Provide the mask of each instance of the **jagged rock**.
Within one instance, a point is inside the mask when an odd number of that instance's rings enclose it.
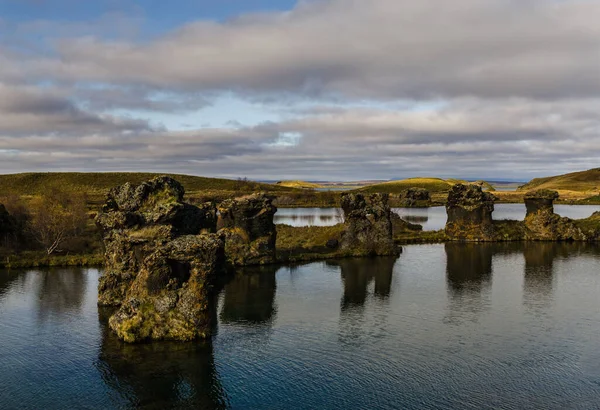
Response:
[[[106,306],[119,306],[125,298],[125,293],[140,270],[140,263],[159,246],[181,235],[194,235],[203,232],[216,232],[216,208],[209,203],[196,207],[183,202],[184,190],[183,186],[172,178],[163,176],[137,185],[127,184],[111,189],[101,213],[96,217],[96,223],[103,229],[105,249],[105,274],[100,278],[98,304]]]
[[[214,284],[217,273],[224,267],[224,244],[221,238],[215,234],[203,234],[195,236],[191,235],[179,237],[156,249],[139,264],[139,272],[128,289],[126,299],[118,311],[109,319],[109,325],[121,339],[127,342],[139,342],[147,340],[167,340],[188,341],[210,336],[214,321],[215,310],[214,293]]]
[[[215,313],[216,305],[212,299],[215,277],[224,266],[224,240],[216,234],[216,206],[207,203],[196,207],[183,202],[184,189],[178,182],[168,177],[159,177],[136,186],[128,184],[113,189],[109,192],[103,211],[97,216],[96,222],[103,229],[105,249],[105,272],[99,279],[98,304],[106,306],[119,306],[119,310],[109,319],[109,325],[121,339],[127,342],[162,339],[185,341],[209,336]]]
[[[487,192],[483,192],[481,187],[476,185],[470,185],[458,184],[453,186],[449,193],[446,209],[448,218],[445,229],[446,233],[450,239],[454,240],[469,241],[489,241],[494,240],[495,231],[492,216],[494,209],[494,204],[495,196]]]
[[[414,187],[415,188],[409,188],[400,194],[400,207],[428,207],[431,203],[431,199],[430,192],[426,189]]]
[[[218,233],[225,239],[225,251],[228,262],[233,265],[256,265],[273,263],[276,259],[276,252],[275,245],[277,232],[273,219],[277,209],[272,203],[272,199],[264,194],[255,194],[234,199],[227,200],[218,205]]]
[[[556,191],[546,190],[529,191],[524,197],[527,210],[527,214],[524,223],[526,228],[525,239],[530,240],[551,240],[555,241],[572,240],[586,240],[587,236],[582,231],[573,220],[558,215],[554,213],[553,203],[559,196]]]
[[[374,194],[366,198],[361,194],[346,194],[342,194],[341,207],[344,212],[345,229],[340,242],[341,249],[356,255],[395,255],[400,252],[393,240],[392,230],[391,213],[388,203],[389,194]]]

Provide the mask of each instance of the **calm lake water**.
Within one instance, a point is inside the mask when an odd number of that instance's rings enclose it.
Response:
[[[106,330],[107,311],[96,308],[98,269],[0,271],[0,408],[151,408],[318,409],[591,409],[600,407],[600,248],[595,245],[539,243],[470,245],[459,244],[406,246],[401,258],[352,259],[299,266],[248,270],[228,284],[220,295],[217,332],[212,343],[123,345]]]
[[[330,208],[280,208],[275,215],[275,224],[287,224],[293,226],[329,226],[342,222],[342,215],[341,210]],[[444,228],[447,219],[445,207],[420,208],[394,208],[393,211],[399,214],[402,218],[414,223],[422,224],[425,231],[438,230]],[[600,206],[592,205],[555,205],[555,212],[562,216],[577,219],[586,218],[596,211],[600,211]],[[497,220],[506,219],[521,220],[525,218],[526,213],[525,204],[496,204],[493,218]]]

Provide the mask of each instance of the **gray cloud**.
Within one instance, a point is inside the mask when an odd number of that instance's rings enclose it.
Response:
[[[600,3],[594,0],[568,1],[533,0],[521,1],[493,0],[418,1],[404,0],[322,0],[299,3],[291,12],[253,15],[222,23],[202,21],[191,24],[148,43],[103,40],[93,37],[65,38],[57,44],[55,50],[60,59],[39,59],[29,64],[30,75],[51,75],[70,80],[77,79],[185,89],[208,90],[234,89],[243,92],[288,92],[313,96],[338,95],[366,98],[417,98],[477,96],[487,98],[522,97],[535,98],[596,97],[600,92],[600,27],[595,19],[600,13]]]
[[[600,100],[548,102],[534,102],[519,99],[499,101],[482,106],[475,100],[458,100],[438,109],[398,112],[383,110],[332,110],[325,114],[243,128],[204,129],[181,132],[149,130],[134,133],[108,132],[101,135],[83,134],[75,140],[53,135],[32,137],[14,136],[0,137],[0,159],[6,172],[15,164],[32,169],[76,169],[82,167],[87,170],[158,170],[234,177],[245,175],[260,178],[281,178],[290,177],[352,179],[370,177],[382,178],[423,175],[487,177],[526,177],[594,167],[600,152],[600,141],[597,137],[600,121],[596,114],[600,106]],[[279,144],[281,135],[301,135],[297,145]]]
[[[0,42],[0,171],[51,170],[152,170],[235,177],[350,179],[400,177],[422,175],[524,178],[595,167],[600,153],[600,27],[596,21],[600,11],[600,2],[592,0],[453,0],[317,0],[301,2],[290,12],[247,15],[223,23],[198,21],[154,39],[136,42],[137,28],[128,29],[126,16],[116,22],[120,28],[106,38],[110,20],[101,19],[87,32],[85,22],[58,30],[54,23],[36,21],[15,28],[12,41]],[[281,114],[281,120],[244,128],[233,111],[228,127],[178,131],[152,127],[149,123],[154,113],[180,113],[202,109],[216,96],[232,94],[267,105]],[[148,112],[149,121],[113,113],[129,110]],[[30,35],[45,37],[41,44],[30,39]]]
[[[29,86],[13,86],[0,84],[0,135],[20,136],[57,134],[65,137],[84,133],[88,135],[117,132],[136,132],[151,129],[146,121],[116,116],[94,114],[81,109],[71,101],[66,93],[60,89]],[[64,142],[69,143],[68,138]]]

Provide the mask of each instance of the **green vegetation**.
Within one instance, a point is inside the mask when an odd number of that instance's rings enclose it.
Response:
[[[103,263],[103,254],[97,253],[78,255],[53,255],[49,256],[46,252],[25,251],[18,254],[11,254],[0,257],[0,268],[20,268],[43,267],[55,267],[78,266],[101,266]]]
[[[544,189],[586,192],[593,192],[598,193],[600,190],[600,168],[590,169],[590,170],[571,173],[561,175],[542,178],[536,178],[518,188],[519,191],[527,191],[535,189]]]

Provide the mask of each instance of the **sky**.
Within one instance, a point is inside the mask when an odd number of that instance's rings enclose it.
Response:
[[[424,176],[517,180],[600,167],[600,139],[600,0],[218,0],[141,1],[131,0],[0,0],[0,173],[43,171],[152,171],[235,178],[333,180],[391,179]]]

